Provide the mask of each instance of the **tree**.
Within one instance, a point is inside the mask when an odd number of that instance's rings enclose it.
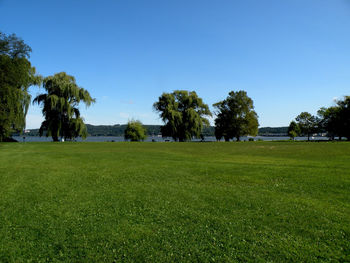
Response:
[[[196,92],[191,92],[183,90],[176,90],[172,93],[164,93],[159,97],[158,102],[154,103],[153,107],[158,112],[165,125],[161,127],[161,132],[163,137],[168,136],[172,137],[176,141],[187,141],[195,137],[199,138],[204,125],[209,125],[209,120],[204,116],[212,116],[207,105],[203,103],[202,99],[197,96]]]
[[[300,132],[300,128],[298,124],[294,121],[292,121],[289,126],[288,129],[288,134],[290,137],[290,138],[294,140],[295,137],[299,136],[301,131]]]
[[[0,32],[0,141],[2,141],[14,132],[22,132],[25,127],[25,119],[30,103],[31,98],[27,88],[33,85],[39,85],[41,81],[41,77],[35,73],[35,69],[28,60],[30,56],[31,48],[15,35],[13,34],[9,36]]]
[[[239,91],[237,92],[231,91],[226,99],[217,103],[213,105],[217,111],[216,113],[217,117],[215,120],[215,136],[219,141],[223,136],[226,142],[234,138],[236,138],[238,142],[242,136],[249,135],[255,136],[258,132],[258,117],[256,112],[254,111],[253,100],[246,95],[248,94],[244,91]]]
[[[301,132],[302,133],[308,137],[308,142],[310,139],[310,135],[318,130],[318,121],[316,117],[307,112],[301,112],[296,118],[296,120],[300,128]]]
[[[345,96],[343,100],[342,100],[337,101],[338,108],[338,119],[341,124],[338,128],[339,129],[338,133],[339,137],[342,137],[343,136],[347,138],[347,140],[350,140],[350,96]]]
[[[329,139],[334,140],[336,136],[341,136],[341,131],[342,123],[340,115],[340,107],[336,106],[334,106],[327,108],[323,107],[318,111],[318,115],[320,119],[320,123],[319,121],[320,128],[327,132],[327,135],[331,138]]]
[[[136,120],[137,121],[129,121],[126,128],[124,132],[124,137],[126,140],[137,141],[141,141],[145,140],[146,136],[146,129],[145,129],[140,121]]]
[[[45,131],[47,136],[52,136],[54,141],[58,141],[60,137],[66,139],[72,139],[80,136],[84,138],[87,136],[87,130],[80,113],[78,106],[80,102],[84,102],[87,107],[96,101],[90,95],[88,91],[82,88],[77,85],[74,77],[66,74],[65,71],[52,76],[46,77],[43,81],[43,87],[47,93],[39,95],[35,98],[33,102],[43,106],[42,112],[45,119],[41,126],[39,131],[41,137]]]

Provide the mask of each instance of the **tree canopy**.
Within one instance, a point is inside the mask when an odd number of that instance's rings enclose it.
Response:
[[[28,60],[30,56],[31,48],[15,35],[13,34],[9,36],[0,32],[0,141],[1,141],[8,137],[14,132],[22,132],[25,127],[25,119],[30,103],[31,96],[28,92],[28,88],[33,85],[39,85],[41,81],[41,77],[35,73],[35,69]]]
[[[339,136],[343,136],[347,138],[347,140],[350,140],[350,96],[345,96],[343,100],[339,100],[337,103],[338,111],[336,114],[338,115],[338,130],[339,128],[338,134]],[[339,122],[340,120],[341,124],[340,126]]]
[[[142,141],[146,139],[146,130],[143,126],[141,122],[137,120],[131,120],[133,121],[129,121],[126,128],[124,132],[124,137],[126,140],[135,141]]]
[[[307,112],[301,112],[296,118],[297,123],[300,128],[301,133],[307,136],[308,138],[308,140],[310,140],[310,136],[314,133],[318,131],[318,119],[314,116]]]
[[[333,140],[335,139],[335,136],[339,136],[341,132],[340,132],[342,124],[342,122],[340,116],[340,108],[336,106],[335,106],[327,108],[323,107],[318,111],[318,115],[320,119],[319,126],[322,130],[327,131],[328,136]]]
[[[289,126],[288,129],[288,134],[290,137],[290,138],[294,140],[294,138],[300,135],[301,131],[299,125],[294,121],[292,121]]]
[[[216,113],[217,117],[215,120],[215,136],[219,141],[223,136],[226,141],[235,138],[239,141],[241,136],[250,135],[256,136],[258,132],[258,118],[257,114],[254,110],[253,101],[250,97],[248,97],[246,91],[239,91],[237,92],[231,91],[226,99],[217,103],[213,105],[216,109]]]
[[[208,105],[203,103],[202,99],[198,97],[195,91],[176,90],[172,93],[163,93],[158,100],[153,106],[156,111],[160,113],[160,116],[165,125],[161,127],[161,132],[163,137],[167,136],[171,137],[176,141],[187,141],[192,139],[192,137],[200,137],[202,130],[205,125],[209,126],[209,122],[206,116],[211,116]]]
[[[340,139],[345,136],[350,141],[350,96],[345,96],[343,100],[337,100],[336,105],[328,108],[323,107],[318,111],[318,115],[320,118],[320,126],[327,132],[329,137],[333,140],[337,135]]]
[[[45,130],[47,136],[52,136],[54,141],[58,141],[60,137],[67,139],[72,139],[80,136],[84,138],[87,136],[87,130],[82,118],[78,107],[80,102],[84,102],[87,107],[96,101],[90,95],[88,91],[82,88],[77,85],[74,77],[63,72],[44,78],[43,83],[43,87],[46,91],[46,93],[38,95],[33,102],[43,106],[42,112],[45,119],[41,125],[39,132],[42,136]]]

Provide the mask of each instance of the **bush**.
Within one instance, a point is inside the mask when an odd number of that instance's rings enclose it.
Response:
[[[289,135],[291,140],[292,140],[296,139],[294,138],[298,136],[297,135],[296,131],[292,130],[290,132],[289,130]]]

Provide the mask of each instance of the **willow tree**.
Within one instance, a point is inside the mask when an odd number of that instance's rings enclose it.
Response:
[[[161,132],[164,138],[166,136],[172,137],[176,141],[187,141],[195,137],[199,138],[201,134],[204,125],[209,125],[209,120],[204,116],[212,116],[207,105],[203,103],[202,99],[197,96],[196,92],[191,92],[183,90],[177,90],[172,93],[163,93],[158,100],[153,106],[155,110],[159,112],[161,118],[165,124],[165,125],[161,127]]]
[[[226,142],[234,138],[236,138],[238,142],[242,136],[249,135],[257,136],[258,128],[258,118],[257,114],[254,110],[253,101],[250,97],[248,97],[246,91],[239,91],[237,92],[231,91],[226,99],[217,103],[213,105],[216,109],[217,117],[215,121],[215,136],[219,141],[223,136]]]
[[[77,85],[74,77],[66,74],[65,71],[52,76],[46,77],[43,81],[43,87],[47,93],[39,95],[35,98],[33,102],[43,106],[42,112],[45,119],[42,123],[39,132],[41,137],[45,131],[47,137],[51,135],[54,141],[58,141],[60,137],[66,139],[72,139],[80,136],[84,138],[87,136],[87,129],[84,123],[83,119],[80,115],[79,107],[79,103],[82,102],[88,107],[95,101],[90,95],[88,91],[82,88]]]
[[[2,141],[8,137],[14,132],[22,132],[25,127],[25,120],[31,98],[28,90],[31,85],[40,85],[41,77],[35,73],[35,69],[28,60],[30,56],[31,48],[15,35],[7,35],[0,32],[0,141]]]
[[[126,128],[124,132],[124,136],[125,140],[136,141],[144,141],[146,138],[146,130],[140,121],[136,120],[133,120],[129,121]]]

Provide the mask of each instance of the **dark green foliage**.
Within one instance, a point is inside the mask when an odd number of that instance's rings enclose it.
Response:
[[[339,107],[337,115],[341,123],[341,125],[338,125],[339,132],[339,136],[343,136],[347,138],[347,140],[350,140],[350,96],[345,96],[344,100],[337,101],[338,109]]]
[[[318,111],[319,121],[319,125],[321,129],[327,131],[329,138],[334,139],[336,135],[340,138],[345,137],[350,141],[350,96],[345,96],[343,100],[338,100],[335,106],[327,108],[323,107]]]
[[[86,124],[87,130],[89,136],[123,136],[127,124],[119,125],[121,124],[111,125],[96,125]],[[258,135],[267,136],[265,135],[274,136],[286,136],[288,133],[288,127],[263,127],[258,129]],[[156,136],[160,134],[160,130],[161,126],[159,125],[143,125],[146,130],[146,136]],[[215,126],[204,126],[202,130],[202,136],[215,136]],[[39,129],[32,129],[25,135],[32,136],[39,136]]]
[[[209,120],[204,116],[212,116],[207,105],[203,103],[202,99],[197,96],[196,92],[192,91],[192,92],[181,90],[177,90],[172,93],[163,93],[158,100],[153,106],[155,110],[159,112],[161,118],[165,124],[165,125],[161,127],[161,132],[164,137],[171,137],[176,141],[187,141],[192,139],[192,137],[200,138],[202,130],[204,126],[209,126]]]
[[[2,55],[8,56],[12,58],[29,58],[32,51],[32,50],[28,45],[24,43],[24,41],[16,36],[15,34],[7,35],[1,32],[0,33],[0,56],[4,56]]]
[[[34,99],[33,103],[42,104],[43,108],[42,111],[45,119],[41,126],[39,132],[41,136],[45,131],[47,136],[52,136],[53,140],[58,141],[59,137],[66,139],[72,139],[80,136],[84,138],[87,136],[87,130],[80,113],[78,106],[81,101],[87,106],[96,101],[90,95],[88,91],[82,88],[77,85],[73,76],[68,75],[64,72],[55,74],[56,75],[47,77],[43,80],[43,87],[47,93],[39,95]]]
[[[222,143],[84,143],[54,144],[50,143],[0,144],[0,262],[330,262],[350,262],[350,164],[349,159],[350,143],[262,142],[238,143],[234,145]]]
[[[203,132],[201,132],[203,136],[214,136],[215,134],[215,127],[213,126],[209,126],[205,125],[207,126],[203,126],[202,131]]]
[[[118,124],[114,125],[94,125],[86,124],[88,133],[91,136],[123,136],[124,134],[125,129],[127,125],[126,124],[122,125]]]
[[[126,128],[124,132],[124,137],[126,140],[135,141],[142,141],[147,138],[146,137],[145,133],[146,131],[141,122],[139,121],[129,121]]]
[[[32,85],[40,85],[41,77],[35,74],[35,69],[28,60],[31,50],[31,48],[13,34],[8,36],[0,32],[0,141],[2,141],[14,132],[22,132],[25,127],[25,119],[30,102],[30,96],[27,89]]]
[[[292,121],[289,126],[288,129],[288,134],[290,137],[290,138],[294,140],[294,138],[300,135],[301,131],[299,125],[294,121]]]
[[[242,136],[249,135],[255,136],[258,132],[258,117],[256,112],[254,111],[253,100],[246,95],[248,94],[244,91],[239,91],[237,92],[231,91],[226,99],[217,103],[213,105],[217,111],[217,117],[215,120],[215,136],[219,141],[223,136],[226,142],[234,138],[236,138],[238,142]]]
[[[114,125],[94,125],[86,124],[87,128],[87,131],[90,136],[124,136],[124,132],[127,126],[127,124],[121,124],[123,125],[118,124]],[[143,125],[143,126],[146,130],[146,135],[151,136],[160,134],[160,125]]]
[[[267,135],[280,136],[284,136],[288,135],[288,127],[262,127],[258,129],[258,134],[260,135],[269,136]]]
[[[318,132],[319,130],[319,123],[318,119],[314,116],[307,112],[301,112],[296,118],[296,120],[302,134],[306,135],[308,138],[308,140],[310,140],[310,136],[314,133]]]
[[[319,125],[323,130],[327,131],[327,135],[333,140],[334,140],[335,136],[340,136],[341,132],[340,132],[342,124],[341,118],[340,115],[340,108],[335,106],[327,108],[324,107],[322,108],[318,111],[318,116],[320,117],[320,121]]]
[[[119,125],[121,124],[111,125],[96,125],[86,124],[87,130],[89,136],[123,136],[127,124]],[[269,136],[286,136],[288,133],[288,127],[274,127],[276,128],[268,127],[263,127],[258,129],[258,135]],[[159,135],[161,126],[159,125],[142,125],[145,127],[147,136]],[[215,126],[204,126],[201,133],[205,136],[215,136]],[[31,129],[29,133],[25,135],[32,136],[39,136],[39,129]]]

